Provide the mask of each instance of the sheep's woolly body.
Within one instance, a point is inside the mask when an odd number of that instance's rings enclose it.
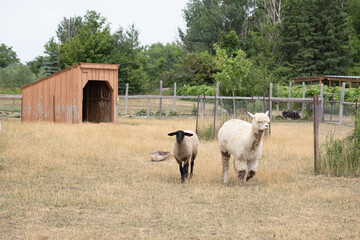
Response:
[[[188,163],[191,157],[196,157],[198,149],[198,137],[194,131],[190,130],[184,130],[184,132],[192,133],[194,135],[190,137],[184,137],[183,141],[179,144],[175,138],[175,141],[173,149],[173,154],[178,163],[180,162],[184,162],[184,165]]]
[[[235,171],[239,178],[246,178],[246,176],[238,174],[246,172],[246,163],[249,171],[253,174],[250,178],[257,172],[258,162],[262,154],[262,139],[264,132],[268,127],[269,119],[266,114],[258,113],[253,116],[252,124],[244,121],[235,119],[227,121],[220,129],[218,135],[219,146],[222,154],[224,181],[226,184],[228,180],[229,161],[231,153],[234,157],[234,165]]]

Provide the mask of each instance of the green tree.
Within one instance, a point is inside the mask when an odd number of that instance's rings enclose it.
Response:
[[[47,60],[45,56],[38,56],[33,60],[26,63],[26,64],[30,69],[37,77],[37,79],[39,79],[45,76],[43,66],[44,68],[44,64]]]
[[[349,25],[350,37],[349,35],[350,41],[351,51],[353,59],[354,66],[350,69],[350,74],[353,75],[360,75],[360,23],[360,10],[359,12],[360,6],[360,1],[358,0],[349,0],[348,8],[349,10]]]
[[[145,57],[143,53],[143,49],[140,45],[139,38],[139,31],[132,24],[126,31],[121,27],[112,35],[115,40],[115,46],[113,50],[109,59],[109,63],[114,63],[119,64],[119,92],[125,94],[125,84],[129,82],[129,93],[136,94],[140,93],[144,93],[149,90],[149,79],[147,74],[145,70],[147,62]]]
[[[79,28],[81,27],[82,23],[82,17],[75,17],[66,18],[65,16],[58,26],[58,28],[56,32],[57,37],[59,40],[61,44],[66,44],[64,43],[70,42],[74,39]]]
[[[208,51],[209,53],[213,52],[213,43],[220,43],[220,34],[224,33],[228,33],[233,29],[237,34],[241,34],[246,13],[245,4],[246,1],[240,0],[236,1],[228,0],[221,1],[217,0],[190,0],[183,11],[186,24],[186,29],[184,33],[180,28],[179,31],[179,35],[186,49],[191,52],[197,51],[199,52]]]
[[[0,46],[0,69],[8,67],[15,63],[19,63],[20,61],[17,56],[16,52],[12,50],[12,47],[7,47],[3,42]]]
[[[59,46],[55,41],[53,36],[45,45],[45,52],[46,56],[44,59],[43,63],[44,75],[47,76],[48,76],[61,70],[60,62],[59,57]]]
[[[331,1],[323,0],[287,0],[283,14],[282,35],[282,50],[284,61],[284,65],[290,66],[296,75],[313,75],[322,74],[343,75],[347,75],[347,70],[351,62],[348,34],[347,10],[342,0],[335,0]]]
[[[61,44],[60,51],[60,59],[61,67],[65,68],[79,62],[105,63],[109,63],[109,58],[111,55],[114,48],[115,41],[110,32],[110,25],[106,22],[106,18],[102,16],[94,11],[88,11],[84,17],[81,27],[78,29],[74,39],[65,43],[66,44]]]
[[[182,58],[185,54],[181,47],[174,43],[164,45],[161,43],[156,43],[147,47],[144,51],[147,60],[146,71],[153,86],[158,86],[157,83],[162,79],[164,86],[168,86],[172,83],[170,75],[176,69],[176,65],[179,64]]]
[[[207,51],[199,53],[199,52],[190,53],[186,54],[176,66],[176,68],[171,72],[170,77],[172,79],[172,82],[177,82],[180,86],[185,84],[191,86],[210,84],[214,84],[213,72],[214,74],[215,70],[212,57]]]
[[[19,88],[25,85],[34,81],[35,79],[35,74],[32,73],[29,67],[20,63],[16,63],[9,66],[10,67],[0,69],[0,88],[6,89],[7,88]]]
[[[219,46],[221,49],[225,49],[227,53],[227,55],[233,55],[240,47],[240,43],[241,43],[235,31],[233,30],[231,30],[229,34],[221,34],[220,37],[220,42]]]
[[[215,59],[215,65],[218,70],[218,72],[213,75],[216,81],[220,81],[220,91],[224,94],[229,95],[231,92],[234,96],[236,91],[238,92],[243,90],[244,86],[244,81],[249,73],[252,63],[246,58],[246,54],[240,49],[233,55],[229,56],[224,48],[222,49],[215,45],[216,54]]]

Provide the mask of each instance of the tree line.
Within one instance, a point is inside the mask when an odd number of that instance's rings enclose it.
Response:
[[[129,94],[143,94],[156,92],[161,79],[165,86],[171,87],[175,81],[181,92],[187,92],[188,89],[212,92],[216,81],[221,81],[221,95],[236,95],[249,96],[267,93],[270,82],[286,85],[290,77],[318,75],[360,75],[360,0],[189,0],[183,10],[183,15],[186,25],[185,29],[178,29],[179,39],[175,42],[164,44],[158,42],[144,47],[139,40],[139,33],[134,24],[126,28],[120,27],[113,32],[106,18],[96,11],[88,11],[84,16],[64,17],[56,30],[56,35],[44,45],[44,54],[22,65],[14,51],[3,43],[0,47],[0,89],[18,88],[23,85],[58,71],[79,62],[85,62],[119,64],[119,88],[120,94],[124,93],[126,82],[130,85]]]

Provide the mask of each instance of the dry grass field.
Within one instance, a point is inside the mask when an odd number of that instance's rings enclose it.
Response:
[[[13,120],[3,121],[0,136],[0,239],[230,239],[360,239],[360,179],[335,178],[313,175],[313,123],[289,122],[272,123],[272,135],[266,137],[258,174],[244,187],[240,187],[231,164],[229,185],[223,185],[220,155],[216,141],[201,142],[192,180],[181,185],[178,167],[173,157],[163,162],[150,162],[149,153],[159,150],[171,150],[174,139],[166,135],[173,130],[195,128],[195,120],[156,120],[120,119],[118,124],[83,124],[23,123]],[[335,129],[335,137],[343,137],[352,129],[345,127]],[[321,141],[334,126],[323,124],[320,130]]]

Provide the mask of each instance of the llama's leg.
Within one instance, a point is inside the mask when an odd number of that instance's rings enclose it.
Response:
[[[249,161],[248,164],[248,170],[249,170],[246,180],[247,181],[253,177],[254,177],[257,171],[258,167],[258,161]]]
[[[228,182],[228,176],[229,166],[230,154],[229,154],[225,152],[221,152],[222,162],[223,168],[224,184],[227,184]]]
[[[237,175],[239,179],[241,184],[244,185],[245,185],[246,179],[246,164],[245,160],[240,157],[235,157],[234,162],[234,166],[235,172]]]

